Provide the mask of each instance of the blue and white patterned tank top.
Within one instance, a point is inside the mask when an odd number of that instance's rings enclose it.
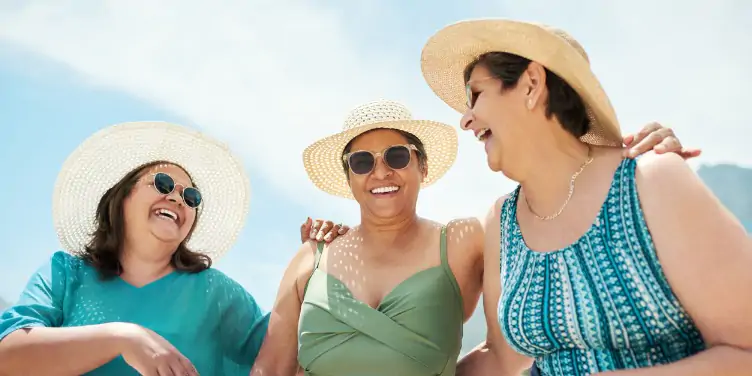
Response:
[[[541,253],[530,250],[523,240],[516,216],[519,186],[501,208],[501,257],[502,295],[498,306],[500,326],[508,342],[517,351],[534,359],[543,375],[587,375],[602,371],[645,367],[677,361],[703,350],[705,345],[698,330],[673,293],[663,273],[641,210],[635,182],[636,160],[626,158],[616,170],[607,198],[591,228],[574,244],[554,252]]]

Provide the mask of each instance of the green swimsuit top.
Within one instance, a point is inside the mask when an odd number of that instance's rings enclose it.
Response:
[[[343,282],[318,268],[324,246],[319,243],[313,272],[307,284],[301,310],[299,325],[299,343],[298,360],[307,375],[318,376],[391,376],[454,375],[461,344],[463,320],[463,304],[458,284],[448,264],[446,245],[446,227],[441,228],[440,252],[441,264],[413,274],[388,293],[376,309],[356,299]]]

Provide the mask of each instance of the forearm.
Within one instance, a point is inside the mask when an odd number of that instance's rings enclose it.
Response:
[[[88,326],[59,328],[37,327],[17,330],[5,337],[0,343],[0,374],[19,375],[79,375],[90,371],[106,363],[119,355],[119,341],[115,324],[90,325]]]
[[[647,368],[607,372],[597,375],[608,376],[672,376],[676,375],[689,376],[724,375],[724,376],[745,375],[749,375],[752,365],[752,352],[728,346],[716,346],[707,350],[677,362],[670,364]]]
[[[485,341],[479,345],[468,353],[458,362],[456,376],[486,376],[484,375],[518,376],[521,372],[530,367],[532,360],[519,354],[510,352],[494,351]]]

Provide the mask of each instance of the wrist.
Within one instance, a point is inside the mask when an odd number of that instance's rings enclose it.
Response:
[[[114,322],[110,323],[102,324],[101,327],[105,338],[104,339],[108,346],[112,348],[119,355],[123,353],[129,346],[132,340],[134,331],[138,328],[138,325],[124,322]]]

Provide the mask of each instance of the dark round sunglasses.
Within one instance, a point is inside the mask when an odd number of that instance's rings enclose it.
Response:
[[[410,144],[406,145],[398,145],[390,146],[380,153],[374,153],[364,150],[352,152],[344,155],[343,159],[348,165],[351,171],[357,175],[364,175],[369,173],[374,169],[377,157],[382,156],[385,163],[388,167],[394,170],[400,170],[406,168],[409,164],[411,160],[411,150],[417,151],[417,146]]]
[[[170,194],[174,191],[176,184],[173,178],[169,175],[162,172],[153,174],[153,184],[156,190],[161,194],[166,195]],[[193,187],[183,187],[181,194],[181,196],[184,202],[187,206],[195,209],[202,203],[202,196],[199,190]]]

